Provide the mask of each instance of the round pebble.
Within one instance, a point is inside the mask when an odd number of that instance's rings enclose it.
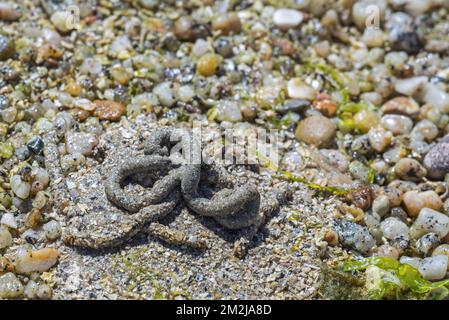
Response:
[[[420,164],[417,160],[408,158],[403,158],[398,161],[394,167],[394,172],[397,177],[404,180],[413,181],[418,181],[425,177],[427,173],[426,169]]]
[[[282,8],[281,9],[277,9],[274,13],[273,17],[273,21],[276,26],[284,30],[297,27],[303,20],[304,18],[304,14],[298,10]]]
[[[386,115],[381,118],[381,123],[384,128],[392,133],[392,134],[397,135],[402,135],[410,133],[413,127],[413,121],[408,117],[407,116],[391,114],[392,115]]]
[[[406,192],[403,196],[403,202],[409,216],[416,217],[423,208],[428,208],[433,209],[437,211],[441,211],[443,207],[443,203],[440,197],[435,191],[430,190],[422,192],[414,191],[410,191]]]
[[[306,143],[315,145],[319,147],[326,147],[331,145],[335,137],[336,131],[336,127],[334,123],[326,117],[320,116],[311,116],[299,122],[299,123],[295,132],[295,136],[297,139]]]

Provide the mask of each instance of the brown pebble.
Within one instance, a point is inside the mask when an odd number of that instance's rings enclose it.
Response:
[[[306,142],[308,144],[312,144],[319,147],[326,147],[332,144],[335,137],[336,131],[336,127],[334,123],[329,119],[323,116],[311,116],[299,122],[298,126],[295,132],[295,137],[299,140]]]
[[[326,230],[326,231],[323,237],[323,240],[327,242],[330,246],[334,246],[338,245],[339,238],[337,233],[333,230]]]
[[[337,106],[335,102],[333,102],[331,97],[329,94],[325,93],[319,93],[315,98],[313,102],[312,107],[316,110],[317,110],[325,116],[331,118],[335,116],[337,110]]]
[[[101,120],[118,121],[125,112],[125,108],[121,103],[110,100],[95,100],[94,102],[96,106],[96,108],[94,112],[94,115],[98,117]]]
[[[193,26],[194,22],[192,18],[187,16],[182,16],[184,17],[181,17],[175,22],[174,27],[174,33],[176,37],[180,40],[192,40],[193,36]]]
[[[414,191],[410,191],[406,192],[403,196],[403,202],[409,216],[413,217],[417,217],[422,208],[428,208],[433,209],[437,211],[442,211],[443,207],[443,203],[441,199],[435,191],[430,190],[422,192]]]
[[[212,23],[212,29],[215,30],[219,30],[221,31],[223,35],[236,34],[240,33],[242,27],[241,22],[239,18],[236,13],[229,13],[225,14],[221,14],[215,18],[213,22]]]
[[[295,50],[294,44],[289,40],[284,38],[274,38],[272,42],[273,46],[279,48],[280,50],[281,55],[285,55],[290,56],[294,54]]]
[[[19,255],[16,260],[15,265],[15,269],[18,273],[25,274],[36,272],[44,272],[49,270],[52,266],[56,264],[59,254],[58,250],[51,248],[45,248],[40,250],[30,251],[26,252]]]
[[[420,110],[419,106],[412,98],[406,97],[397,97],[392,99],[388,101],[381,107],[381,111],[385,114],[396,114],[405,115],[413,118],[419,115]]]
[[[364,186],[359,188],[358,188],[347,194],[346,199],[357,207],[363,210],[368,210],[371,206],[373,199],[372,189],[368,186]]]
[[[40,210],[36,208],[33,208],[29,213],[27,216],[26,222],[26,226],[27,226],[33,229],[37,229],[39,227],[41,219],[41,215],[42,217]]]

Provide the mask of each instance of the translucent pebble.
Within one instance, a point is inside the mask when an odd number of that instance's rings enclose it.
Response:
[[[61,236],[61,228],[60,223],[54,220],[51,221],[43,225],[43,230],[45,231],[45,235],[47,239],[53,241],[57,239]]]
[[[439,255],[435,256],[422,259],[418,269],[424,279],[429,280],[439,280],[443,279],[446,275],[448,264],[448,257],[445,255]]]
[[[8,227],[12,229],[17,229],[18,226],[15,218],[13,213],[4,213],[1,218],[0,223],[1,224]]]
[[[408,239],[409,237],[409,229],[407,225],[405,223],[398,219],[393,217],[390,217],[381,222],[381,229],[385,238],[392,240],[399,238]]]
[[[47,202],[48,198],[47,194],[43,191],[39,191],[36,195],[32,202],[33,209],[34,208],[40,209],[44,208]]]
[[[449,217],[439,212],[429,208],[423,208],[420,212],[417,218],[411,228],[410,233],[413,238],[417,239],[423,235],[431,232],[435,233],[441,238],[445,237],[449,232]]]
[[[12,237],[10,233],[6,228],[2,227],[0,227],[0,249],[3,249],[9,247],[12,243]]]

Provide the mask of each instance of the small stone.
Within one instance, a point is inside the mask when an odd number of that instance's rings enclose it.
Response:
[[[9,247],[12,243],[12,237],[10,233],[6,228],[2,227],[0,227],[0,249],[3,249]]]
[[[321,94],[316,95],[316,96],[313,102],[313,108],[321,113],[325,116],[331,118],[335,116],[337,110],[337,106],[335,102],[331,99],[331,97],[327,94],[319,93]]]
[[[377,213],[382,217],[389,213],[390,207],[390,203],[389,198],[385,195],[381,195],[374,199],[372,207],[373,211]]]
[[[61,237],[61,228],[60,223],[54,220],[51,221],[43,225],[43,230],[45,231],[45,235],[48,240],[53,241]]]
[[[293,78],[288,81],[287,86],[288,95],[290,98],[299,99],[303,99],[312,101],[315,98],[316,94],[316,90],[310,86],[304,83],[302,79],[300,78]]]
[[[66,146],[67,152],[71,154],[78,153],[82,154],[82,155],[86,156],[91,154],[94,147],[98,144],[98,140],[93,134],[87,133],[70,131],[66,135]]]
[[[126,110],[124,106],[120,103],[115,101],[109,100],[95,100],[94,103],[95,105],[94,116],[98,117],[100,120],[119,121],[122,115],[124,115]]]
[[[370,250],[375,246],[376,242],[374,238],[370,233],[367,228],[350,221],[342,219],[335,219],[333,222],[333,228],[337,233],[339,237],[341,243],[345,246],[350,247],[354,249],[363,253],[366,253]]]
[[[435,191],[430,190],[428,191],[421,192],[415,191],[410,191],[406,192],[403,196],[403,202],[409,216],[414,217],[418,215],[422,208],[429,208],[440,212],[443,208],[443,203],[440,197]]]
[[[71,30],[72,30],[72,23],[68,23],[73,19],[72,14],[68,11],[57,11],[51,16],[50,20],[58,31],[65,33]]]
[[[217,71],[219,67],[219,56],[215,54],[204,54],[198,61],[197,66],[197,70],[199,74],[204,76],[207,77],[214,75]]]
[[[47,194],[45,192],[41,191],[39,191],[36,195],[32,202],[32,204],[33,208],[42,209],[44,208],[47,202],[48,198]]]
[[[299,140],[304,142],[308,144],[312,144],[319,147],[326,147],[331,145],[335,137],[336,131],[336,127],[334,123],[326,117],[320,116],[311,116],[299,122],[299,123],[295,132],[295,137]]]
[[[219,15],[213,20],[212,25],[212,29],[215,30],[219,30],[221,31],[223,35],[236,34],[240,33],[242,27],[241,22],[237,14],[235,13],[224,13],[226,14],[221,14]]]
[[[14,6],[10,3],[6,2],[0,2],[0,20],[7,21],[14,21],[20,18],[21,14],[19,10]]]
[[[42,215],[40,210],[36,208],[33,208],[29,213],[27,216],[26,222],[26,226],[32,228],[32,229],[36,229],[39,227]]]
[[[417,160],[408,158],[403,158],[398,161],[394,167],[394,172],[397,177],[403,180],[410,181],[419,181],[426,176],[427,172],[426,170]]]
[[[47,300],[51,299],[52,295],[52,290],[50,286],[46,284],[41,284],[37,287],[36,294],[37,298],[41,299],[42,300]]]
[[[216,109],[216,119],[219,121],[223,121],[238,122],[242,121],[242,115],[239,106],[238,102],[229,100],[224,100],[217,104]]]
[[[409,239],[409,228],[405,223],[398,219],[396,218],[390,217],[381,222],[381,229],[383,233],[384,237],[390,240],[394,240],[398,238],[407,239]]]
[[[22,284],[18,278],[17,278],[13,273],[9,272],[0,276],[0,298],[7,299],[9,299],[18,298],[22,296],[24,289]]]
[[[379,118],[379,114],[375,111],[374,111],[366,109],[358,112],[353,116],[355,128],[359,130],[363,133],[367,133],[371,128],[374,128],[378,126],[380,120]]]
[[[0,143],[0,157],[5,159],[9,159],[13,156],[14,152],[14,149],[13,145],[9,142],[3,142],[5,143]]]
[[[446,275],[447,270],[448,266],[448,257],[444,255],[439,255],[435,256],[422,259],[419,265],[418,269],[420,273],[424,279],[433,281],[435,280],[439,280],[443,279]]]
[[[298,113],[303,111],[312,104],[308,100],[302,99],[288,99],[281,105],[277,106],[275,110],[280,113],[282,114],[286,114],[289,112],[294,112]]]
[[[398,260],[399,256],[399,251],[395,247],[388,245],[383,245],[379,247],[376,249],[374,256],[387,257],[396,260]]]
[[[7,37],[0,34],[0,61],[3,61],[8,59],[12,57],[15,53],[15,47],[14,42],[8,39]]]
[[[9,228],[13,229],[17,229],[17,223],[13,213],[4,213],[1,218],[0,223],[1,224],[8,227]]]
[[[410,233],[413,238],[416,239],[420,238],[423,235],[432,232],[437,234],[441,238],[445,237],[449,232],[449,217],[439,212],[429,208],[423,208],[420,212],[417,218],[410,229]]]
[[[28,274],[34,272],[44,272],[49,270],[58,261],[59,253],[57,249],[51,248],[45,248],[40,250],[32,251],[22,252],[18,254],[15,265],[15,268],[18,273],[24,274]]]
[[[339,171],[339,172],[344,173],[348,171],[350,162],[349,161],[346,155],[345,155],[341,152],[337,150],[331,149],[320,149],[320,153],[324,156],[327,162],[333,167]]]
[[[418,104],[412,98],[406,97],[397,97],[388,101],[381,107],[381,111],[385,114],[396,114],[403,115],[414,118],[419,115],[420,109]]]
[[[182,17],[181,17],[175,22],[174,27],[174,33],[176,37],[180,40],[192,40],[193,38],[193,26],[194,22],[192,18],[188,16],[184,16]]]
[[[442,255],[446,255],[449,259],[449,244],[441,244],[433,250],[432,255],[433,256]]]
[[[413,96],[417,92],[424,87],[428,80],[428,78],[424,76],[416,76],[418,77],[413,77],[405,79],[396,80],[395,85],[395,89],[397,93],[403,94],[407,96]],[[413,99],[404,97],[398,97],[389,101],[392,101],[396,99],[400,99],[405,102],[406,100],[413,101]],[[419,110],[419,106],[412,105],[412,110],[418,108]],[[407,113],[407,115],[412,116],[411,114]],[[404,109],[404,106],[400,107]],[[387,111],[383,113],[388,113]],[[405,113],[400,113],[403,114]]]
[[[32,138],[31,138],[27,144],[27,148],[30,149],[28,150],[34,154],[39,155],[37,154],[42,154],[44,146],[44,143],[40,136],[36,136]]]
[[[443,139],[428,152],[424,159],[423,163],[427,171],[430,178],[437,179],[442,179],[449,171],[449,135],[446,135]]]
[[[392,133],[383,129],[383,128],[378,127],[376,128],[371,128],[368,133],[368,136],[370,144],[372,148],[373,149],[379,153],[384,151],[390,146],[392,139]]]
[[[282,8],[277,10],[276,10],[273,16],[273,21],[276,26],[284,30],[297,27],[304,19],[304,14],[298,10]]]
[[[153,88],[153,92],[157,97],[159,101],[163,106],[170,107],[174,105],[176,101],[176,99],[170,82],[162,82],[157,85]]]
[[[29,280],[25,287],[24,292],[24,296],[28,299],[35,299],[36,297],[36,293],[38,286],[38,284],[34,281],[33,280]]]
[[[402,135],[410,133],[413,127],[413,122],[409,117],[401,115],[389,114],[391,115],[386,115],[381,118],[381,123],[383,127],[387,130],[391,132],[395,135]]]
[[[419,252],[425,256],[426,256],[438,245],[440,241],[438,236],[434,233],[428,233],[423,236],[419,239],[418,239],[416,243],[416,247],[418,251]]]
[[[31,187],[30,183],[22,181],[21,176],[19,175],[15,175],[11,178],[10,185],[11,183],[11,188],[15,195],[20,198],[22,199],[26,199],[28,198],[30,193]]]

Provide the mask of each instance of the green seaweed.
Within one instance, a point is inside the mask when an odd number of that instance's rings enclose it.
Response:
[[[371,290],[370,295],[371,299],[381,299],[393,296],[397,299],[443,299],[449,296],[449,279],[433,282],[423,279],[418,270],[407,264],[400,263],[399,261],[386,257],[370,257],[362,260],[348,261],[342,266],[342,271],[347,272],[354,272],[363,271],[372,266],[377,267],[392,274],[400,281],[400,285],[391,281],[381,281],[375,290]]]
[[[325,186],[310,181],[291,172],[282,169],[275,164],[269,159],[256,150],[256,154],[259,160],[261,160],[261,164],[274,171],[278,173],[280,177],[292,182],[298,182],[303,184],[307,186],[312,189],[331,194],[341,196],[346,195],[354,190],[337,187]]]

